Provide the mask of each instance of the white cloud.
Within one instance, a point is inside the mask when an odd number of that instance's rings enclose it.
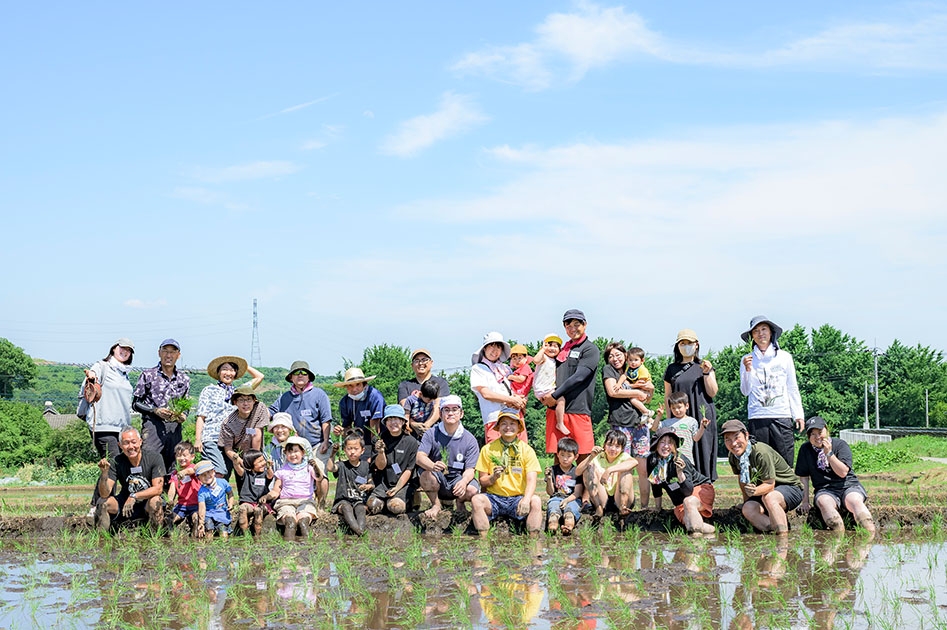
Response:
[[[123,302],[124,306],[136,309],[151,309],[166,306],[166,300],[162,298],[148,301],[135,298],[131,298]]]
[[[225,193],[201,187],[177,187],[172,192],[172,197],[206,205],[222,206],[227,209],[236,211],[250,209],[247,204],[234,201],[231,196]]]
[[[895,22],[860,22],[836,25],[767,50],[745,50],[712,46],[699,42],[678,41],[650,28],[640,16],[621,7],[605,7],[581,1],[574,12],[549,14],[535,29],[536,35],[531,41],[508,45],[494,45],[465,55],[450,67],[458,73],[478,75],[536,90],[547,89],[557,81],[578,81],[590,70],[610,64],[647,58],[680,64],[752,68],[761,67],[812,67],[825,71],[858,69],[871,72],[905,69],[936,71],[947,70],[947,15],[931,15],[913,21]]]
[[[436,112],[415,117],[401,123],[397,131],[385,139],[380,146],[380,151],[384,154],[406,157],[414,155],[439,141],[459,135],[489,120],[480,109],[470,96],[454,94],[449,92],[442,96],[439,108]]]
[[[327,141],[315,139],[310,140],[306,141],[302,144],[301,149],[305,151],[321,149],[328,145]]]
[[[336,93],[287,107],[275,112],[261,116],[257,120],[263,120],[282,115],[299,111],[307,108],[313,105],[327,101],[339,95]]]
[[[333,124],[323,124],[322,129],[321,136],[305,141],[301,146],[301,150],[307,151],[325,148],[329,142],[338,138],[345,129],[345,125]]]
[[[289,161],[258,161],[254,162],[224,167],[194,167],[189,174],[195,179],[209,183],[222,183],[252,180],[277,178],[293,174],[300,171],[302,167]]]
[[[375,117],[374,112],[370,110],[365,110],[362,115],[367,118],[372,119]]]

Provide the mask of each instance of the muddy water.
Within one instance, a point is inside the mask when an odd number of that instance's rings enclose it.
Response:
[[[0,628],[134,627],[189,628],[331,627],[354,628],[756,628],[928,628],[947,627],[947,544],[941,531],[884,535],[872,541],[851,533],[837,537],[806,529],[785,539],[733,533],[695,540],[681,536],[589,529],[568,540],[501,536],[485,541],[463,536],[428,538],[416,535],[370,536],[362,541],[335,535],[306,544],[240,539],[197,545],[182,537],[163,539],[127,533],[113,539],[82,532],[24,539],[0,539]]]

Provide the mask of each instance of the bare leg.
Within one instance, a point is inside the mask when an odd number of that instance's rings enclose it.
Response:
[[[423,513],[427,518],[434,519],[438,516],[442,508],[441,502],[438,495],[440,485],[434,474],[430,471],[424,471],[421,473],[420,482],[421,489],[425,492],[431,503],[431,507]]]
[[[639,509],[644,509],[648,507],[651,493],[651,485],[648,479],[646,468],[647,463],[647,459],[643,457],[636,457],[637,465],[635,471],[637,476],[640,501]]]
[[[556,430],[565,435],[571,435],[570,431],[564,426],[565,404],[565,398],[563,397],[558,400],[555,408],[556,424]]]
[[[769,532],[772,528],[772,524],[769,517],[765,512],[762,503],[755,501],[746,501],[742,506],[741,511],[744,517],[758,530],[764,532]]]
[[[541,531],[542,525],[542,504],[541,500],[537,495],[533,495],[530,502],[530,509],[526,521],[527,531],[530,533],[537,533]]]
[[[871,534],[876,533],[876,527],[872,516],[864,502],[864,498],[859,493],[851,492],[845,498],[845,506],[848,511],[853,514],[857,524],[865,529]]]
[[[492,507],[488,498],[482,494],[478,494],[472,498],[471,502],[472,508],[472,518],[475,529],[479,532],[481,536],[486,536],[490,526],[489,517],[492,513]]]
[[[816,504],[820,511],[823,519],[830,530],[837,532],[843,532],[845,528],[843,520],[838,510],[832,497],[822,493],[817,499]]]
[[[634,484],[631,472],[621,473],[619,478],[615,493],[615,501],[621,516],[627,516],[630,512],[635,503]]]

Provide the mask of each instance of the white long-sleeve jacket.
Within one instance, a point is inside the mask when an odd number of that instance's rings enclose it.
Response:
[[[804,418],[804,414],[793,360],[790,354],[784,350],[777,350],[771,344],[765,353],[761,353],[758,347],[754,345],[753,352],[748,356],[752,356],[752,368],[748,372],[741,361],[740,368],[740,386],[742,394],[748,396],[748,419],[762,418]]]

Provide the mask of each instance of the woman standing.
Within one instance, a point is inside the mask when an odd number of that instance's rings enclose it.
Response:
[[[516,409],[522,415],[526,405],[526,397],[513,394],[509,377],[513,371],[505,362],[509,359],[511,351],[510,346],[499,332],[489,332],[484,337],[483,342],[478,352],[472,355],[472,367],[470,373],[470,386],[477,396],[484,425],[484,435],[486,444],[500,437],[495,427],[501,410],[506,407]],[[526,443],[527,439],[525,430],[517,436]]]
[[[218,383],[204,387],[199,397],[196,421],[195,446],[204,458],[212,463],[218,477],[228,476],[228,466],[217,444],[223,422],[237,409],[230,401],[235,389],[234,381],[249,372],[252,378],[247,384],[253,389],[259,386],[264,377],[262,373],[247,364],[247,360],[234,356],[221,356],[212,360],[207,366],[207,374]]]
[[[752,340],[752,352],[743,357],[740,373],[740,392],[748,398],[748,432],[759,441],[767,444],[780,454],[787,463],[792,467],[794,450],[793,423],[801,433],[804,425],[804,414],[793,359],[789,353],[779,348],[778,340],[783,329],[764,316],[756,316],[751,321],[748,330],[740,335],[744,342]]]
[[[716,463],[717,459],[717,427],[715,406],[713,400],[719,390],[713,366],[709,361],[699,359],[699,339],[692,329],[682,329],[678,334],[673,349],[674,360],[667,368],[664,375],[665,408],[669,408],[668,398],[672,392],[684,392],[688,397],[689,413],[700,423],[705,416],[710,422],[699,441],[695,441],[693,459],[697,471],[714,481],[717,479]]]

